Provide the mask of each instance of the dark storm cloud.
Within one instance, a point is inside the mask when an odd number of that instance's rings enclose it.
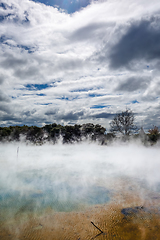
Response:
[[[19,117],[15,117],[15,116],[11,114],[7,114],[7,115],[0,116],[0,120],[3,121],[8,121],[21,122],[21,118]]]
[[[72,112],[72,111],[68,113],[64,114],[59,114],[57,110],[48,110],[45,114],[45,115],[50,116],[55,116],[53,117],[57,120],[64,120],[66,121],[77,120],[83,116],[84,114],[84,112],[83,111],[77,112]]]
[[[25,79],[29,77],[30,79],[30,77],[37,78],[35,77],[39,75],[39,70],[38,66],[28,66],[28,68],[20,68],[15,71],[14,76],[15,76],[21,79]]]
[[[47,120],[42,116],[40,115],[36,116],[33,116],[36,111],[35,109],[31,110],[32,111],[27,111],[21,112],[21,114],[13,108],[14,109],[9,108],[8,109],[6,104],[6,106],[0,105],[0,111],[4,112],[4,114],[0,114],[0,121],[5,121],[8,123],[4,126],[16,125],[14,124],[27,125],[32,125],[41,126],[43,121]],[[3,126],[3,124],[0,125]]]
[[[106,118],[107,120],[107,118],[111,119],[116,115],[114,114],[103,112],[102,113],[91,115],[91,118]]]
[[[9,106],[5,104],[2,104],[0,101],[0,110],[1,112],[10,113],[11,112]]]
[[[128,79],[124,81],[119,83],[115,90],[117,91],[121,91],[130,92],[135,91],[140,89],[144,89],[145,90],[148,86],[150,79],[148,77],[142,78],[144,77],[132,77],[128,78]]]
[[[31,110],[25,111],[21,114],[26,117],[32,116],[33,114],[37,112],[36,109],[32,109],[34,110],[29,111]]]
[[[55,110],[48,110],[45,114],[45,115],[50,116],[50,115],[54,115],[58,112]]]
[[[56,119],[61,120],[62,119],[66,121],[75,120],[77,120],[84,115],[83,111],[79,111],[81,112],[77,112],[73,113],[75,112],[70,112],[66,114],[58,116],[58,118]]]
[[[12,56],[14,55],[9,54],[5,53],[7,54],[4,54],[5,60],[2,60],[1,65],[3,68],[8,69],[12,68],[14,69],[20,66],[20,67],[25,66],[26,66],[28,62],[27,60],[22,58],[22,57],[20,58]]]
[[[159,27],[160,23],[160,18],[154,18],[149,21],[150,20],[143,20],[139,23],[133,23],[126,33],[120,40],[117,44],[112,47],[110,54],[110,67],[116,69],[122,67],[132,67],[131,65],[132,61],[137,60],[143,59],[148,60],[160,59],[160,31]]]

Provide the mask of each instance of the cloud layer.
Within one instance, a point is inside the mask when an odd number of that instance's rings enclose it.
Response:
[[[82,7],[77,8],[70,14],[61,10],[62,6],[56,7],[52,4],[46,5],[38,1],[3,0],[0,4],[0,114],[1,126],[18,124],[39,125],[55,122],[62,124],[70,124],[91,122],[101,124],[108,128],[110,120],[115,113],[123,111],[126,107],[132,109],[136,114],[136,122],[148,129],[155,125],[160,127],[159,120],[160,100],[159,102],[160,84],[159,74],[160,54],[160,3],[156,0],[150,2],[141,0],[131,1],[126,0],[90,1],[83,1]]]

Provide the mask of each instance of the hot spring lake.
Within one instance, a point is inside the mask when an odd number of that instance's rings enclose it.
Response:
[[[137,144],[122,144],[110,146],[101,146],[97,144],[81,143],[82,144],[64,145],[60,144],[54,145],[47,144],[40,146],[27,145],[22,143],[8,143],[0,145],[0,224],[4,226],[13,226],[13,222],[18,218],[22,221],[27,221],[29,215],[41,216],[49,210],[55,213],[62,213],[81,212],[91,207],[107,205],[117,202],[125,206],[123,196],[134,196],[141,200],[141,205],[148,203],[151,208],[154,204],[160,210],[160,206],[154,200],[160,198],[160,149],[158,146],[152,147],[145,147]],[[127,206],[135,205],[136,200],[131,197]]]

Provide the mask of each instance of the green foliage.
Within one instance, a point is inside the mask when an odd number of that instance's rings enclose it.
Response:
[[[11,129],[7,127],[2,128],[1,126],[0,128],[0,138],[1,142],[3,139],[8,140],[11,133]]]
[[[94,132],[97,134],[99,134],[103,135],[105,133],[106,129],[100,125],[98,124],[96,124],[94,128]]]
[[[101,140],[101,137],[104,136],[106,129],[100,125],[99,124],[95,125],[91,123],[80,125],[76,124],[73,126],[69,125],[63,126],[59,124],[54,123],[52,124],[48,124],[41,128],[36,126],[29,126],[31,127],[24,125],[25,126],[20,126],[0,127],[0,141],[19,141],[21,134],[25,136],[26,140],[35,143],[42,143],[44,139],[45,140],[54,142],[55,144],[59,138],[62,137],[63,143],[69,143],[78,142],[82,140],[82,137],[85,138],[92,140]]]
[[[97,141],[102,144],[106,144],[112,141],[116,137],[115,133],[119,131],[123,134],[124,137],[128,137],[131,132],[135,131],[134,118],[133,113],[127,109],[126,111],[116,115],[112,122],[111,121],[112,131],[106,134],[106,129],[98,124],[95,125],[91,123],[80,125],[76,124],[73,126],[69,125],[63,126],[59,124],[54,123],[46,125],[42,127],[32,126],[18,126],[0,127],[0,141],[20,141],[22,135],[28,141],[32,142],[36,144],[41,144],[45,141],[50,141],[54,143],[61,137],[63,143],[72,143],[82,141],[83,139],[87,139],[91,141]],[[158,129],[159,128],[155,126],[148,131],[148,136],[145,141],[149,141],[154,143],[160,138],[160,134]],[[134,136],[136,139],[136,134]]]
[[[149,132],[148,137],[149,135],[149,140],[153,142],[157,142],[157,141],[160,137],[159,131],[158,128],[159,127],[153,126],[154,127],[147,132]]]
[[[104,142],[104,136],[106,129],[100,125],[98,124],[95,125],[90,123],[86,123],[88,124],[83,124],[82,127],[82,136],[87,137],[85,138],[90,139],[94,141],[98,140],[102,142]]]
[[[33,126],[29,127],[29,128],[26,135],[26,139],[32,142],[42,141],[43,136],[43,132],[42,128],[40,128],[36,126]]]
[[[62,133],[63,139],[63,143],[68,143],[76,141],[80,141],[81,139],[81,125],[68,126],[68,125],[64,127],[63,128]]]

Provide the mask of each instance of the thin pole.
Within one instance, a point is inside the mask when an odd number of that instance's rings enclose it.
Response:
[[[91,222],[95,228],[96,227],[102,234],[104,232],[100,229],[91,221]]]
[[[18,159],[19,147],[17,149],[17,159]]]

